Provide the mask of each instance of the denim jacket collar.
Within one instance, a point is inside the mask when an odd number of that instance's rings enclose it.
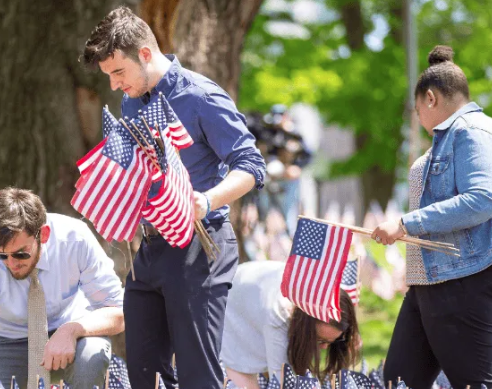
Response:
[[[471,102],[462,107],[447,119],[446,120],[435,127],[434,127],[433,131],[440,130],[446,130],[451,127],[455,120],[461,116],[470,112],[480,111],[479,112],[483,111],[483,109],[474,102]]]

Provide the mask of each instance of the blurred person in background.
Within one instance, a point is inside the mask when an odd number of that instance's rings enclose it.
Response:
[[[379,243],[390,244],[406,234],[433,241],[452,243],[459,251],[459,257],[435,251],[409,246],[407,257],[407,282],[409,286],[396,323],[384,369],[384,379],[396,385],[398,376],[410,387],[417,389],[430,388],[442,368],[454,388],[490,386],[492,382],[492,266],[492,125],[492,121],[475,102],[470,102],[468,83],[463,70],[453,63],[453,52],[450,47],[436,46],[428,56],[429,66],[421,75],[415,90],[416,108],[421,124],[433,138],[431,149],[414,162],[409,174],[410,211],[399,220],[384,222],[377,227],[372,236]]]
[[[250,114],[248,118],[248,127],[257,140],[257,146],[265,159],[267,166],[267,173],[266,190],[259,194],[259,209],[260,219],[264,221],[271,206],[278,208],[281,212],[285,220],[287,232],[293,237],[297,223],[297,217],[300,212],[300,180],[302,169],[312,160],[312,153],[308,148],[301,134],[297,131],[294,123],[285,105],[277,104],[272,106],[270,112],[262,117],[257,114]]]
[[[274,374],[279,380],[283,363],[289,363],[297,375],[304,375],[308,369],[319,379],[323,379],[327,374],[337,373],[342,369],[347,369],[358,361],[360,336],[354,307],[348,294],[342,289],[340,295],[340,305],[342,309],[341,322],[331,320],[328,324],[310,316],[295,306],[286,298],[282,296],[280,287],[285,263],[273,261],[260,261],[241,264],[236,273],[227,305],[221,358],[226,369],[227,375],[238,388],[259,389],[257,378],[257,374],[268,372],[270,379]],[[324,357],[321,350],[327,350]]]

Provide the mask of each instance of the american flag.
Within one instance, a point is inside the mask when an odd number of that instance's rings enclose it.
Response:
[[[374,389],[384,389],[385,387],[383,377],[381,376],[377,370],[372,369],[368,376],[372,384],[372,387],[374,387]]]
[[[160,373],[157,373],[158,377],[158,389],[166,389],[166,387],[162,379],[162,377]]]
[[[108,369],[109,375],[109,389],[131,389],[131,387],[128,375],[127,367],[125,362],[122,358],[118,357],[114,354],[113,355]]]
[[[156,122],[162,134],[164,139],[169,138],[174,146],[179,150],[190,146],[193,144],[193,140],[178,118],[171,106],[162,93],[159,93],[157,96],[153,97],[142,112],[141,114],[149,125],[153,127]]]
[[[267,389],[281,389],[281,386],[279,381],[275,375],[274,373],[272,377],[269,381],[268,384]]]
[[[17,382],[15,376],[12,376],[11,381],[11,388],[14,389],[19,389],[18,383]]]
[[[43,378],[39,378],[38,383],[38,389],[45,389],[45,385],[44,380]]]
[[[352,377],[354,381],[359,389],[371,389],[372,387],[372,383],[370,379],[365,375],[361,373],[354,371],[349,371],[349,373]]]
[[[97,156],[91,165],[85,169],[83,174],[76,185],[77,190],[71,201],[72,206],[80,213],[94,224],[97,231],[108,241],[114,239],[118,241],[126,240],[131,241],[135,234],[151,183],[153,173],[155,168],[149,159],[131,136],[126,129],[119,124],[104,141],[102,148],[98,145],[100,152],[92,150],[89,154]]]
[[[144,218],[154,226],[172,247],[178,247],[183,248],[187,246],[193,237],[195,215],[194,214],[194,197],[193,190],[188,172],[182,163],[171,141],[166,137],[164,137],[164,144],[165,150],[163,158],[161,160],[161,164],[165,173],[160,182],[160,188],[158,194],[148,200],[147,206],[142,209],[142,214]]]
[[[266,376],[262,373],[261,373],[259,374],[258,375],[258,385],[260,389],[267,389],[268,387],[268,380]]]
[[[321,386],[317,378],[312,377],[308,377],[298,376],[297,378],[297,382],[296,389],[321,389]]]
[[[297,376],[294,371],[289,364],[285,363],[282,368],[282,389],[296,389],[297,381]]]
[[[397,388],[398,389],[406,389],[407,387],[407,386],[404,381],[400,381],[399,383],[398,381]]]
[[[309,315],[327,323],[331,318],[340,322],[341,316],[339,302],[339,288],[343,269],[346,263],[352,237],[352,232],[345,228],[333,226],[300,217],[297,227],[292,246],[291,252],[286,265],[281,285],[281,289],[283,296],[288,298],[297,306]]]
[[[102,122],[103,138],[106,138],[110,134],[114,127],[118,126],[118,120],[112,115],[107,106],[106,105],[103,109],[102,114]]]
[[[351,260],[353,261],[348,261],[343,272],[342,277],[341,283],[340,287],[346,291],[350,297],[354,305],[357,305],[359,301],[359,289],[358,272],[358,268],[359,260]]]
[[[339,374],[338,376],[341,376],[341,382],[337,382],[337,388],[340,389],[358,389],[357,385],[349,371],[344,369]]]

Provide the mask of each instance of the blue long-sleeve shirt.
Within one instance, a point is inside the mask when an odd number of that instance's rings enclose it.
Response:
[[[265,165],[264,160],[255,144],[255,138],[247,129],[244,115],[239,113],[234,103],[227,93],[215,83],[207,78],[182,67],[174,55],[165,56],[172,61],[170,68],[150,93],[138,98],[131,98],[125,95],[122,102],[122,116],[133,117],[148,103],[153,95],[162,92],[180,120],[194,141],[193,146],[179,151],[182,161],[189,173],[192,185],[195,191],[204,192],[220,183],[231,170],[242,170],[254,176],[256,188],[260,189],[263,185],[265,174]],[[224,206],[208,214],[208,219],[223,219],[229,214],[229,206]],[[149,198],[157,194],[158,184],[154,184],[149,193]]]

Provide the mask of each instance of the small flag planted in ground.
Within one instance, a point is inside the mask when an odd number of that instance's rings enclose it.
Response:
[[[350,297],[354,305],[357,305],[359,301],[359,287],[358,272],[359,260],[353,260],[351,261],[347,261],[345,268],[343,271],[340,287],[346,291]]]

